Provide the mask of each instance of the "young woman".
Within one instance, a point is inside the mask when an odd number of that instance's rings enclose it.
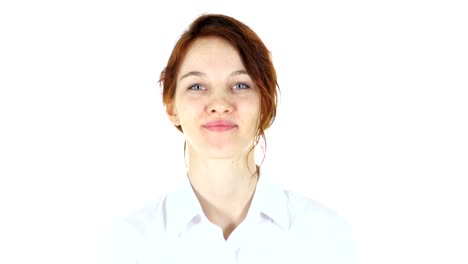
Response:
[[[255,161],[254,149],[275,118],[278,88],[276,74],[267,48],[258,36],[247,26],[234,18],[223,15],[208,14],[198,17],[178,40],[160,77],[163,93],[163,101],[170,121],[185,137],[185,156],[187,164],[187,177],[179,189],[164,196],[156,206],[143,209],[128,217],[116,230],[109,258],[109,263],[338,263],[356,263],[351,236],[346,223],[334,212],[319,205],[304,196],[281,189],[270,181]]]

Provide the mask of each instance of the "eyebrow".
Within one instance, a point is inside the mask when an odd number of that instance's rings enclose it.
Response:
[[[179,81],[187,77],[192,76],[206,76],[206,74],[202,72],[198,71],[191,71],[183,75],[179,78]],[[250,75],[244,70],[238,70],[231,73],[230,76],[242,75],[243,74]]]

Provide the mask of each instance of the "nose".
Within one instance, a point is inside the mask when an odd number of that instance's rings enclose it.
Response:
[[[216,95],[218,96],[213,96],[213,97],[208,107],[209,112],[212,113],[228,113],[232,112],[234,107],[232,103],[226,95]]]

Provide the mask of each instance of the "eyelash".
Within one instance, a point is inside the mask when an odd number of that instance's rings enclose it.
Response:
[[[201,89],[191,89],[197,86],[204,87],[200,84],[195,84],[188,87],[189,90],[196,90],[197,91]]]
[[[235,89],[236,90],[241,90],[248,89],[251,87],[248,84],[244,83],[235,83],[234,86],[242,85],[245,88]],[[203,85],[199,84],[194,84],[190,86],[189,85],[188,90],[199,91],[201,90],[199,89],[192,89],[197,86],[203,87]]]
[[[247,84],[243,83],[237,83],[233,86],[242,85],[246,88],[239,89],[241,90],[245,89],[249,89],[251,87]]]

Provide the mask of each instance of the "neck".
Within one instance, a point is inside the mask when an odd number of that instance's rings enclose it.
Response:
[[[256,165],[253,157],[247,159],[247,163],[245,157],[234,159],[217,159],[211,160],[202,158],[198,159],[192,156],[188,168],[188,174],[193,187],[195,190],[204,195],[216,199],[226,199],[233,198],[240,195],[245,195],[245,191],[251,189],[252,185],[255,186],[257,178],[256,171]]]
[[[236,226],[246,217],[255,190],[258,177],[256,173],[257,167],[254,160],[254,155],[253,152],[247,157],[247,163],[245,156],[234,159],[209,159],[189,154],[188,175],[193,188],[203,210],[205,214],[210,221],[226,230]]]

